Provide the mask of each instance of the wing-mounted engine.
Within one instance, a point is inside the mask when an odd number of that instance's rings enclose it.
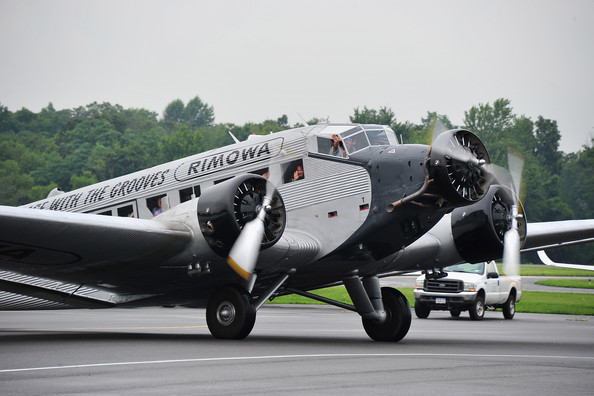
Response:
[[[262,207],[267,190],[273,192],[269,206],[266,210],[266,215],[264,219],[264,231],[260,248],[265,249],[274,245],[280,238],[284,230],[286,217],[284,204],[280,195],[267,179],[256,175],[241,175],[211,187],[204,191],[198,201],[198,219],[201,231],[209,246],[220,256],[227,256],[237,238],[245,225],[256,218]]]
[[[434,193],[440,195],[450,203],[456,205],[466,205],[481,200],[489,188],[490,178],[483,166],[491,161],[487,151],[481,140],[474,134],[466,130],[459,129],[444,132],[438,136],[432,145],[429,161],[429,173],[434,182],[428,189],[428,193]]]
[[[469,206],[455,209],[451,215],[451,226],[453,239],[458,252],[463,259],[471,263],[501,258],[503,254],[503,243],[505,234],[512,226],[512,207],[514,203],[514,197],[511,189],[500,185],[492,185],[482,200]],[[526,236],[526,220],[523,216],[518,219],[518,232],[520,236],[521,244],[523,244]]]

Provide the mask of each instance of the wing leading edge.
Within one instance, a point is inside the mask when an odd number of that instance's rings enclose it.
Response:
[[[22,274],[76,283],[96,285],[99,279],[100,269],[104,265],[114,268],[114,265],[143,265],[158,264],[182,252],[192,240],[192,231],[181,222],[167,222],[76,213],[51,211],[0,206],[0,268]],[[94,283],[89,277],[98,277]],[[93,272],[93,276],[85,277],[89,272]]]

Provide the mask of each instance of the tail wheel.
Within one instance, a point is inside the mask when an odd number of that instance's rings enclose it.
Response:
[[[503,310],[503,314],[505,319],[513,319],[513,318],[515,314],[515,306],[516,300],[515,295],[512,291],[504,304],[502,310]]]
[[[224,339],[243,339],[249,335],[255,323],[256,311],[255,305],[253,300],[249,293],[239,286],[225,286],[215,291],[209,300],[206,312],[207,325],[211,333],[215,338]]]
[[[410,306],[405,296],[399,291],[393,288],[383,287],[381,289],[382,299],[387,316],[386,320],[380,324],[368,319],[362,319],[363,326],[369,337],[376,341],[387,341],[396,342],[401,340],[407,333],[410,327],[412,318]]]

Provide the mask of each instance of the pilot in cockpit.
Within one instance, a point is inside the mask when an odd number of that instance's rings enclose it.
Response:
[[[334,134],[332,137],[333,144],[330,150],[329,154],[340,157],[348,158],[347,150],[351,147],[352,141],[350,138],[346,138],[343,143],[338,135]],[[345,149],[345,145],[348,147]]]

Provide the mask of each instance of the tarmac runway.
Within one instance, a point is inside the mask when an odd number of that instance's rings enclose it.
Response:
[[[349,395],[353,394],[480,395],[521,394],[529,395],[594,394],[594,317],[516,313],[514,320],[504,320],[501,312],[487,312],[483,321],[476,322],[463,315],[458,319],[451,319],[448,312],[433,312],[430,318],[422,320],[414,317],[409,334],[399,343],[380,343],[369,340],[357,314],[329,306],[267,306],[259,311],[255,327],[250,336],[243,341],[222,341],[210,337],[203,310],[176,308],[0,312],[0,393],[4,395],[65,394],[205,394],[209,395],[266,394]]]

